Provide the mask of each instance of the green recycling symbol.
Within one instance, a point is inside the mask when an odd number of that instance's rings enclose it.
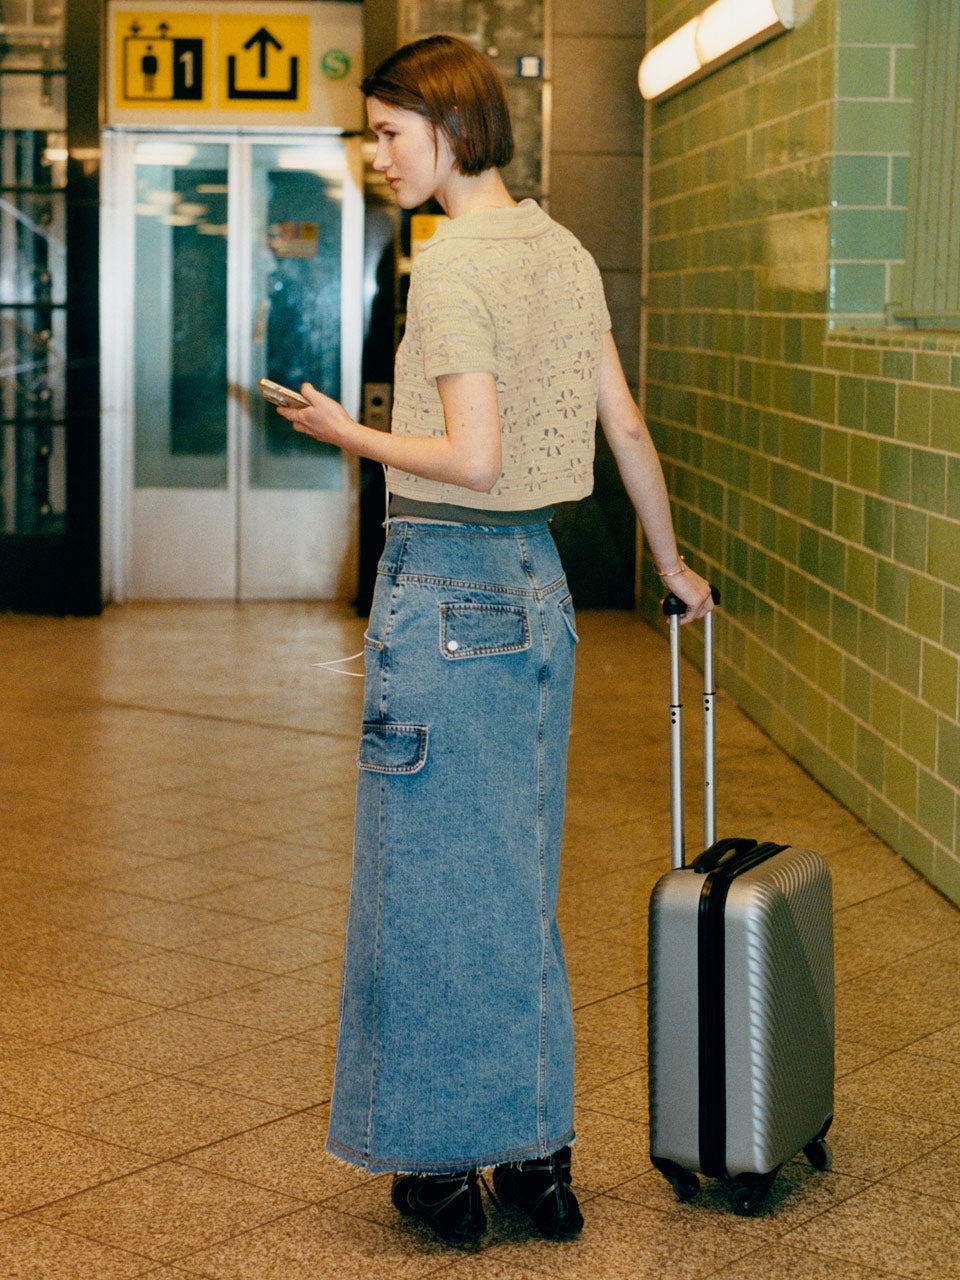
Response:
[[[320,65],[322,73],[327,79],[334,80],[342,79],[348,75],[351,65],[349,55],[341,49],[334,48],[325,52],[321,59]]]

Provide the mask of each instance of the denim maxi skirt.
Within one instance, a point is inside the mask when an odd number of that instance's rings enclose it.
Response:
[[[392,519],[380,564],[365,646],[366,681],[357,796],[355,842],[336,1065],[327,1147],[332,1154],[372,1171],[443,1173],[550,1154],[573,1139],[573,1035],[571,1002],[556,912],[576,634],[571,597],[547,524],[502,527]]]

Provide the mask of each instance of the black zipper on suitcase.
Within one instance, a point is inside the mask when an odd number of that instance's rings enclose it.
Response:
[[[783,850],[787,846],[771,843],[758,844],[752,840],[728,839],[717,843],[695,861],[692,868],[705,876],[699,899],[698,930],[698,1035],[699,1057],[699,1168],[705,1176],[723,1178],[727,1176],[726,1162],[725,966],[724,913],[727,896],[733,880]]]

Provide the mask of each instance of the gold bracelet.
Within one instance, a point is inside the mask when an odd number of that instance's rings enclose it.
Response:
[[[656,572],[661,579],[679,575],[685,573],[687,568],[683,556],[679,556],[680,568],[667,572],[665,572],[656,567]]]

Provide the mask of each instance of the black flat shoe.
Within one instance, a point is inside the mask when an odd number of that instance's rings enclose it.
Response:
[[[400,1213],[424,1223],[450,1244],[459,1245],[477,1244],[486,1230],[486,1221],[481,1202],[478,1178],[475,1169],[451,1175],[396,1175],[393,1180],[391,1196],[393,1204]]]
[[[561,1241],[576,1238],[583,1226],[583,1218],[576,1198],[570,1189],[571,1175],[571,1154],[569,1146],[545,1158],[496,1166],[493,1173],[494,1194],[503,1206],[526,1213],[542,1236],[548,1239]]]

